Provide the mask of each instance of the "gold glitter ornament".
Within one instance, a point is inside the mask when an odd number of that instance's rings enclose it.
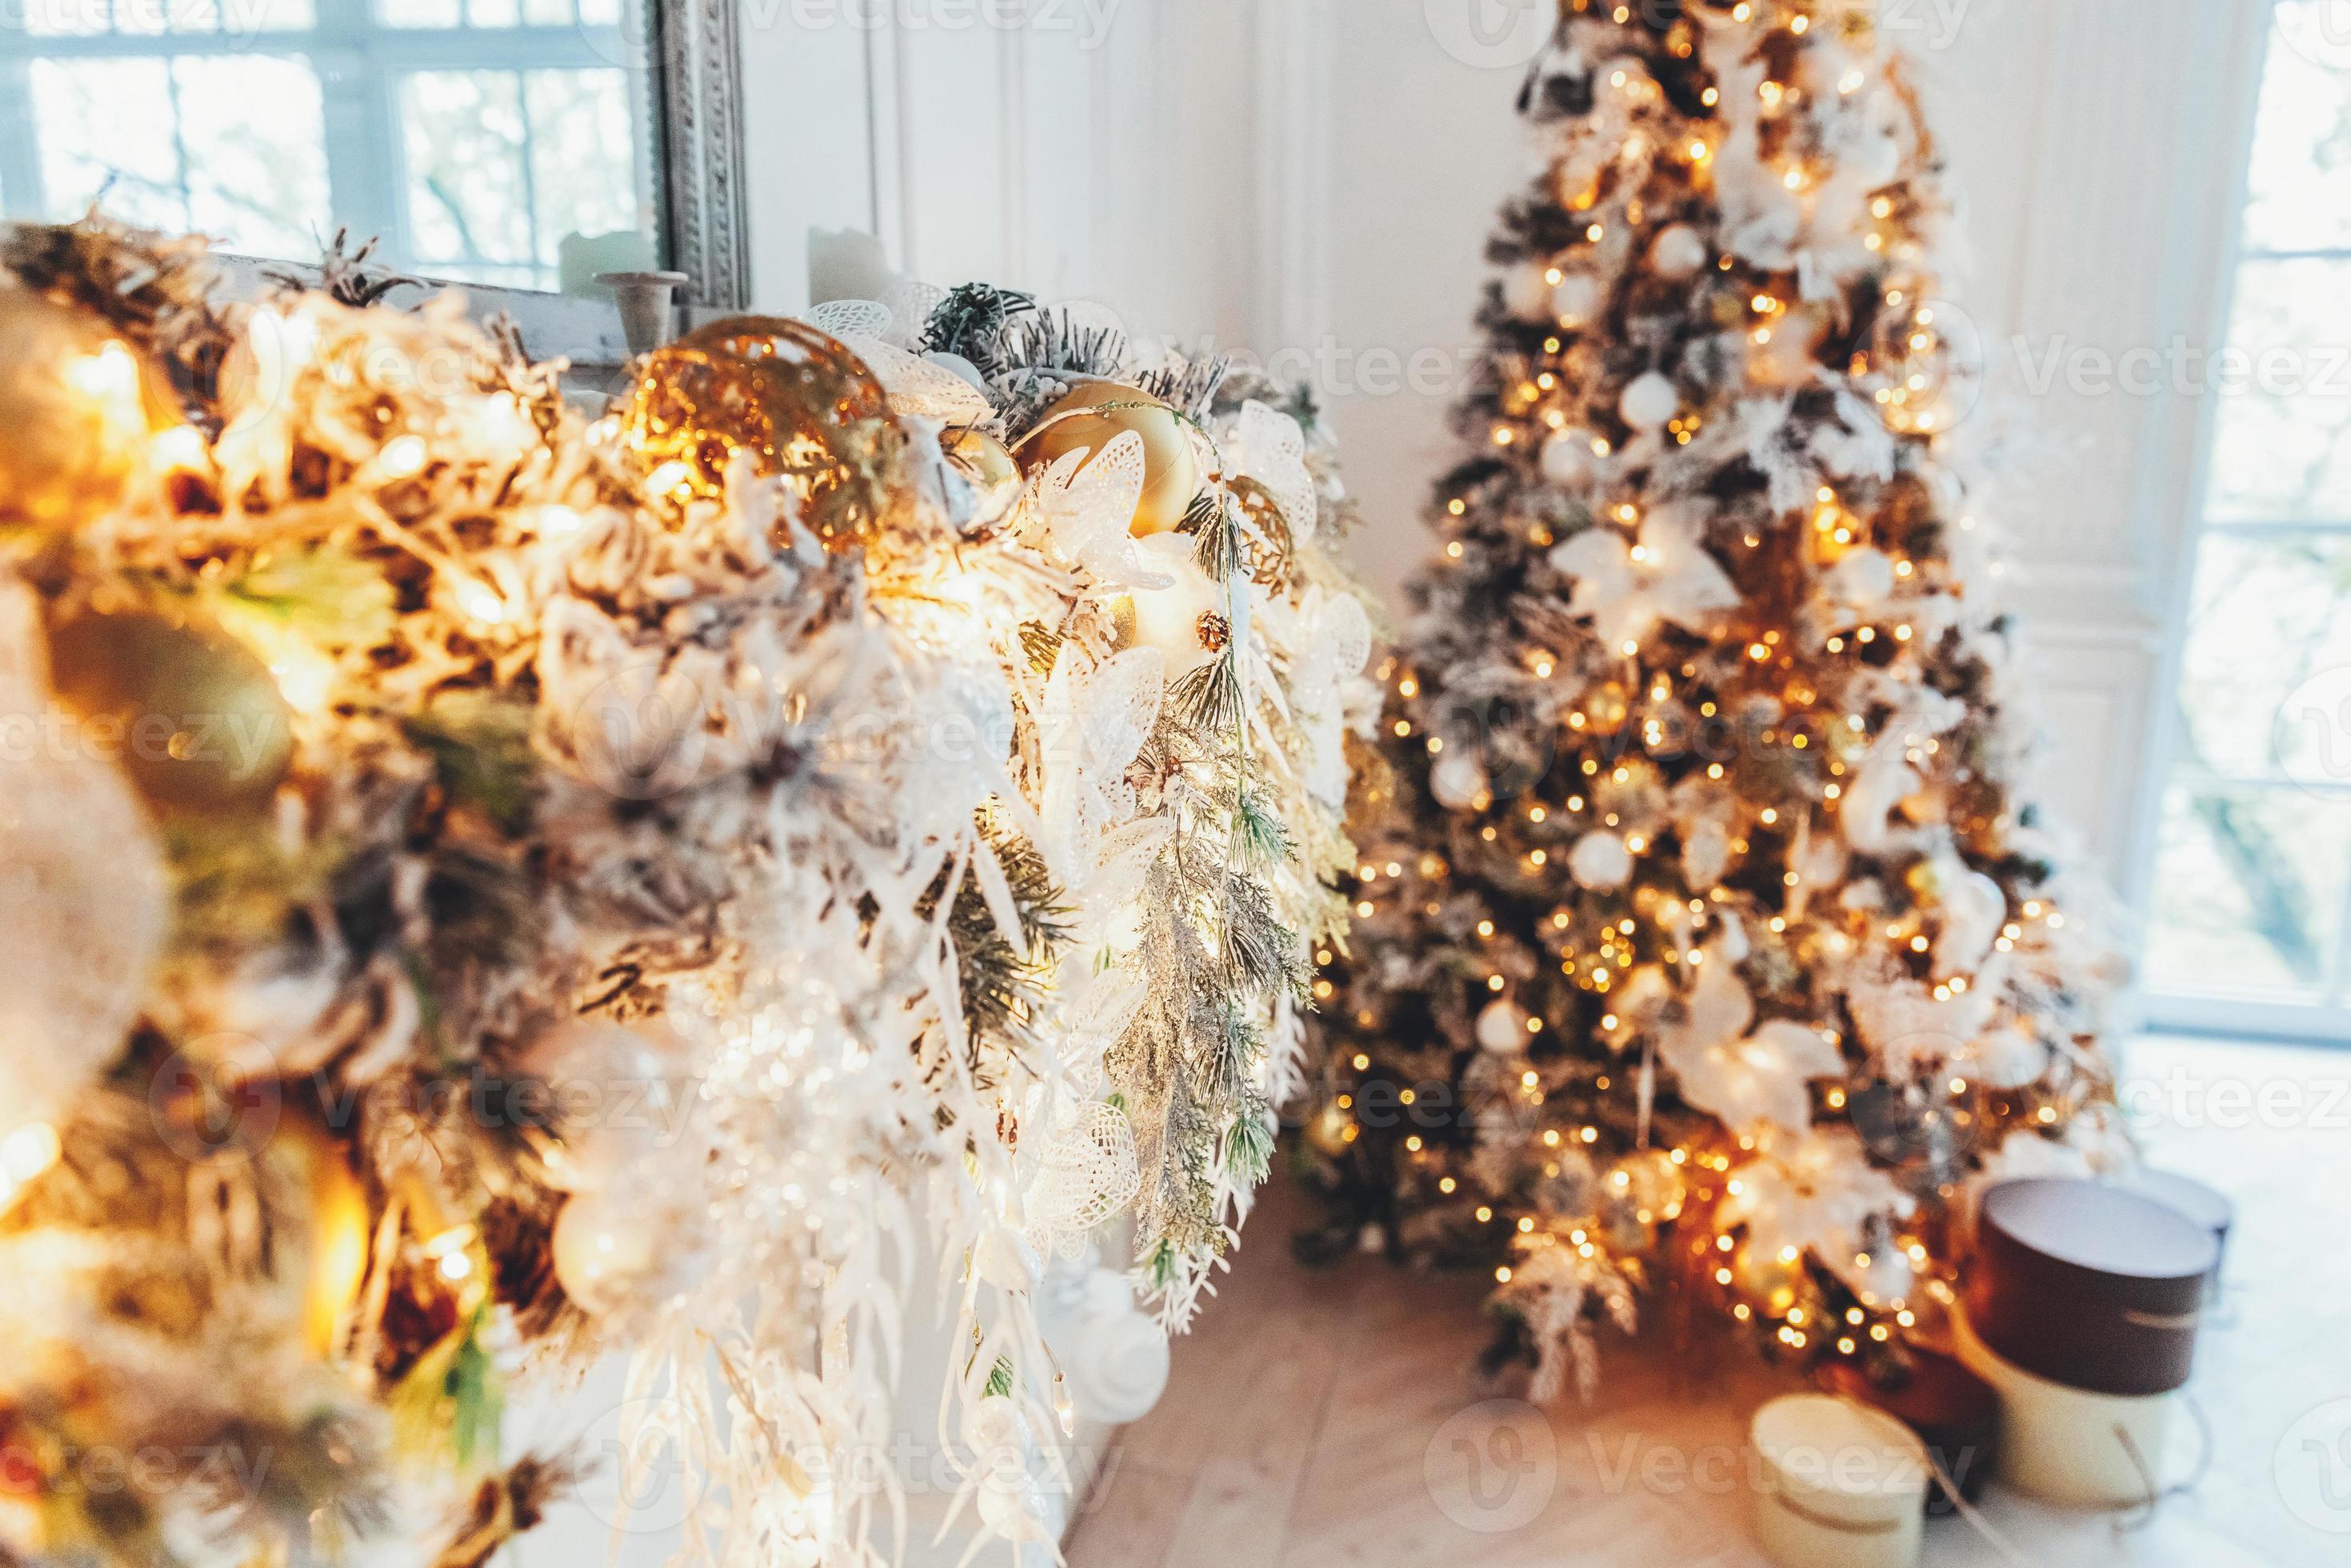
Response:
[[[875,536],[889,507],[903,437],[878,379],[845,345],[806,323],[781,319],[738,316],[713,323],[645,356],[619,413],[622,438],[656,491],[680,498],[722,497],[727,467],[737,452],[750,453],[756,473],[787,479],[803,501],[800,520],[832,551],[862,547]]]
[[[1251,528],[1244,533],[1244,551],[1251,579],[1261,586],[1279,589],[1288,587],[1295,557],[1293,528],[1275,496],[1259,481],[1244,476],[1229,480],[1228,489]]]
[[[293,748],[291,713],[269,668],[246,645],[203,620],[141,609],[110,612],[84,612],[52,628],[49,642],[51,682],[58,702],[79,716],[93,744],[113,754],[140,793],[155,807],[205,811],[254,806],[270,798],[288,769]]]
[[[119,502],[153,433],[172,423],[169,395],[157,372],[99,319],[41,293],[17,286],[0,286],[0,523],[49,528],[73,527],[102,514]]]

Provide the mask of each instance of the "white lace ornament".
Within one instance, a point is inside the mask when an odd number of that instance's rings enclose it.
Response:
[[[917,354],[899,345],[900,322],[923,319],[923,315],[909,316],[876,300],[838,300],[813,307],[810,314],[810,323],[841,341],[868,366],[883,387],[893,411],[900,415],[930,418],[950,426],[979,424],[994,419],[994,409],[983,392],[954,369]]]
[[[1078,1256],[1093,1228],[1125,1207],[1140,1191],[1141,1178],[1134,1130],[1123,1110],[1103,1102],[1092,1102],[1080,1108],[1072,1123],[1051,1140],[1026,1203],[1031,1239],[1041,1253]]]
[[[1916,1202],[1871,1164],[1859,1141],[1849,1128],[1765,1137],[1755,1159],[1738,1169],[1714,1220],[1718,1231],[1728,1232],[1743,1224],[1749,1228],[1748,1248],[1769,1256],[1792,1249],[1812,1254],[1871,1300],[1889,1299],[1907,1287],[1907,1266],[1891,1248],[1895,1264],[1863,1249],[1872,1219],[1906,1218],[1916,1210]]]
[[[1144,488],[1146,474],[1145,450],[1141,436],[1131,431],[1119,433],[1097,453],[1083,448],[1063,455],[1033,479],[1029,501],[1041,518],[1057,551],[1092,574],[1102,590],[1166,589],[1174,579],[1150,571],[1138,554],[1131,529]]]
[[[1246,402],[1231,430],[1223,438],[1223,450],[1236,475],[1259,485],[1272,497],[1295,538],[1311,537],[1318,521],[1318,505],[1313,479],[1305,460],[1306,444],[1303,432],[1294,418],[1254,399]]]

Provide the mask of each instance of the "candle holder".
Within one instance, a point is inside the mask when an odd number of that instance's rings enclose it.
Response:
[[[674,336],[676,292],[689,281],[687,274],[673,270],[603,272],[596,275],[596,281],[611,289],[619,307],[625,341],[632,356],[643,354],[664,344]]]

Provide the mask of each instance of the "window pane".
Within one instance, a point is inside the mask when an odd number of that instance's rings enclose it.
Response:
[[[2220,404],[2210,502],[2210,514],[2219,520],[2351,520],[2351,262],[2304,260],[2249,262],[2241,268],[2228,359],[2216,373]]]
[[[111,30],[110,0],[26,0],[22,14],[24,30],[31,37],[62,37],[103,35]]]
[[[406,28],[449,28],[457,26],[461,19],[461,0],[378,0],[378,15],[386,26]]]
[[[40,129],[40,168],[46,198],[44,218],[62,222],[77,216],[103,193],[108,211],[134,223],[176,230],[192,226],[179,180],[171,88],[166,61],[150,57],[105,59],[34,60],[29,72],[36,123]]]
[[[532,263],[531,204],[526,173],[525,131],[518,75],[505,71],[438,71],[413,73],[402,78],[401,93],[413,257],[422,267],[475,262],[513,264],[528,270]]]
[[[2257,995],[2283,1001],[2315,1001],[2326,992],[2340,933],[2340,900],[2351,863],[2351,804],[2325,801],[2294,789],[2201,792],[2177,786],[2167,798],[2154,891],[2146,977],[2153,989],[2179,995]]]
[[[2252,249],[2314,249],[2351,246],[2351,58],[2329,68],[2304,46],[2308,30],[2328,25],[2322,5],[2306,16],[2281,15],[2279,26],[2273,36],[2260,105],[2244,235]]]
[[[21,85],[26,176],[0,193],[7,218],[68,222],[96,204],[120,219],[165,230],[202,230],[233,251],[309,262],[336,230],[381,241],[381,260],[424,274],[523,287],[593,289],[593,273],[659,255],[648,82],[653,78],[639,5],[609,1],[519,0],[338,0],[320,36],[319,0],[18,0],[15,24]],[[569,270],[558,265],[567,235],[613,238],[571,247]]]
[[[2329,672],[2351,670],[2351,536],[2231,537],[2223,529],[2206,535],[2198,562],[2189,632],[2182,657],[2179,695],[2187,722],[2180,764],[2192,771],[2229,777],[2351,781],[2351,767],[2334,755],[2345,738],[2313,725],[2294,706],[2330,700],[2309,683]]]
[[[525,96],[532,138],[532,175],[538,208],[538,262],[553,267],[560,239],[568,234],[593,235],[638,230],[644,225],[638,204],[634,162],[634,138],[625,73],[616,69],[532,71],[525,77]]]
[[[224,238],[235,248],[266,256],[299,256],[316,252],[331,230],[321,99],[319,79],[306,61],[266,56],[240,54],[178,58],[172,67],[190,165],[190,205],[193,226]]]

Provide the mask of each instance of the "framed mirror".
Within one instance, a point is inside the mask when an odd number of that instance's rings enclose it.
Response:
[[[68,221],[97,201],[114,215],[152,227],[206,232],[230,255],[272,262],[313,263],[336,232],[377,242],[373,262],[419,279],[462,284],[517,318],[535,350],[592,364],[619,359],[610,294],[593,280],[599,272],[665,268],[686,274],[685,299],[697,308],[733,309],[745,303],[747,274],[734,6],[726,0],[20,0],[0,11],[0,210],[9,218]]]

